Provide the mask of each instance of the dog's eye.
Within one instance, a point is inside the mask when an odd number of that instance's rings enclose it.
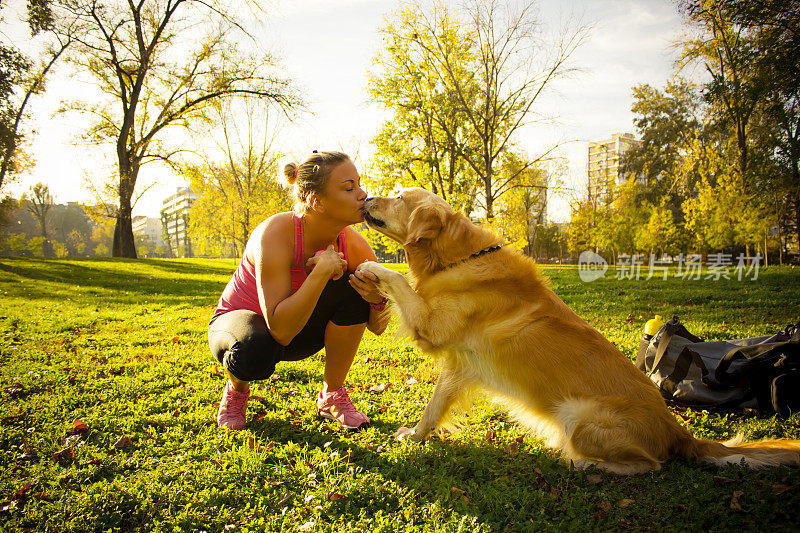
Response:
[[[403,199],[402,195],[398,195],[396,198],[396,199],[401,200]]]

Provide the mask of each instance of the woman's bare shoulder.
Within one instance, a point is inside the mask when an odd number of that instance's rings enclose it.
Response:
[[[348,255],[348,261],[352,268],[365,261],[372,260],[376,260],[375,254],[371,247],[364,237],[349,225],[345,230],[346,232]]]
[[[280,248],[286,248],[293,245],[293,212],[282,212],[271,216],[260,223],[252,232],[248,240],[247,247],[248,254],[253,261],[260,254],[261,248],[265,246]]]

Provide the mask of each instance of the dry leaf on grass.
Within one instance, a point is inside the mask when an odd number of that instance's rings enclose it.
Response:
[[[71,446],[61,450],[57,452],[52,455],[52,459],[58,464],[62,466],[66,466],[70,464],[74,458],[73,453],[73,449]]]
[[[129,437],[122,435],[114,444],[114,448],[118,450],[124,450],[132,446],[134,444]]]
[[[382,383],[380,384],[374,385],[370,387],[369,391],[375,393],[382,393],[388,389],[390,385],[389,383]]]
[[[509,443],[505,446],[504,451],[508,454],[513,457],[517,456],[519,453],[519,445],[517,441],[516,440]]]

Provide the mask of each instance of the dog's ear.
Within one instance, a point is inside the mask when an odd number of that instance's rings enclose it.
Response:
[[[442,207],[435,204],[428,204],[416,208],[411,214],[408,225],[409,231],[406,240],[405,245],[416,243],[424,239],[432,239],[437,237],[443,228],[447,214]]]

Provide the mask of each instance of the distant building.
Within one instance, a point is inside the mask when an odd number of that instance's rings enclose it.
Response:
[[[161,212],[161,222],[167,237],[167,244],[176,256],[187,257],[193,257],[191,240],[188,235],[190,208],[198,196],[188,187],[178,187],[176,193],[163,200]]]
[[[134,235],[144,236],[156,247],[160,247],[166,244],[163,238],[162,229],[162,224],[160,219],[146,216],[135,216],[132,221],[132,226]]]
[[[617,133],[612,135],[610,139],[596,142],[590,142],[588,146],[588,159],[587,168],[589,201],[604,200],[608,197],[610,187],[624,182],[625,176],[621,174],[619,168],[621,155],[631,148],[642,144],[630,133]]]

